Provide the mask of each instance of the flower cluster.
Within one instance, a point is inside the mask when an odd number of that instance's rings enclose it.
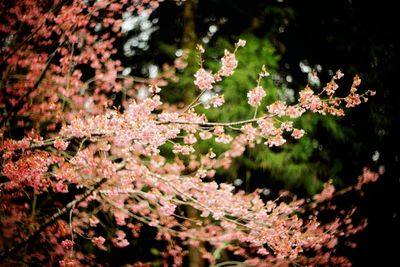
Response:
[[[238,64],[238,62],[236,58],[234,53],[231,53],[227,50],[225,50],[225,54],[223,58],[221,60],[222,66],[220,71],[220,75],[223,76],[228,76],[232,75]]]
[[[112,58],[115,53],[114,42],[121,34],[122,12],[149,12],[158,6],[158,1],[61,1],[54,1],[54,7],[49,9],[34,1],[20,1],[11,4],[0,24],[0,33],[11,37],[26,32],[18,29],[22,22],[29,36],[18,36],[14,40],[25,40],[18,49],[7,42],[2,49],[0,59],[7,64],[7,75],[22,79],[6,78],[4,94],[0,99],[0,106],[8,108],[0,116],[3,127],[0,131],[3,182],[0,189],[1,236],[0,247],[3,252],[16,243],[15,255],[25,262],[37,261],[39,265],[54,265],[56,260],[62,266],[96,265],[95,249],[108,251],[110,247],[124,248],[135,243],[130,239],[141,238],[141,225],[152,227],[157,231],[155,238],[167,246],[159,255],[166,265],[173,259],[175,266],[183,266],[184,247],[208,243],[199,252],[211,263],[215,263],[218,250],[225,249],[242,258],[245,264],[260,266],[287,266],[298,263],[325,264],[348,263],[343,258],[323,256],[322,251],[334,251],[340,236],[355,233],[359,228],[350,225],[351,218],[322,224],[318,220],[315,210],[302,217],[304,210],[330,200],[336,194],[333,185],[327,184],[322,192],[309,200],[275,200],[263,201],[260,190],[250,193],[238,191],[230,183],[217,183],[214,179],[217,173],[230,167],[234,159],[244,154],[246,150],[262,143],[270,147],[283,145],[288,138],[299,139],[305,134],[304,130],[296,128],[296,120],[308,110],[322,114],[343,115],[342,102],[351,108],[373,93],[357,94],[361,79],[355,76],[349,95],[344,98],[335,97],[337,82],[343,75],[339,70],[320,94],[307,87],[299,93],[298,103],[291,105],[279,100],[261,108],[262,100],[267,94],[260,84],[261,78],[270,76],[265,67],[261,71],[256,87],[247,94],[249,104],[257,109],[247,120],[227,122],[212,121],[196,110],[200,97],[216,83],[233,74],[238,65],[236,55],[238,48],[245,46],[245,40],[238,41],[233,52],[225,50],[220,69],[214,74],[201,66],[194,76],[194,83],[201,91],[195,102],[184,107],[163,103],[159,95],[165,77],[174,78],[166,66],[166,72],[153,79],[129,78],[121,74],[122,63]],[[378,175],[366,169],[355,188],[376,180]],[[201,153],[202,140],[210,140],[223,144],[226,149],[213,151],[211,146]],[[216,109],[225,103],[224,95],[209,92],[212,97],[208,103]],[[126,99],[120,101],[120,108],[111,108],[116,102],[108,96],[123,92]],[[188,218],[181,212],[183,206],[199,212],[200,216]],[[38,246],[33,249],[17,250],[33,239],[37,238]],[[27,135],[19,140],[6,138],[22,131]],[[92,70],[93,78],[82,74],[82,67]],[[139,98],[139,88],[146,88],[147,97]],[[202,46],[197,46],[201,56],[205,51]],[[9,118],[19,122],[13,126]]]
[[[373,172],[367,168],[364,168],[363,170],[363,174],[358,177],[358,182],[356,186],[357,189],[360,190],[361,190],[362,185],[373,182],[377,181],[378,177],[379,179],[379,174],[375,172]]]
[[[265,90],[260,86],[258,86],[253,89],[254,90],[249,91],[247,95],[249,104],[254,107],[258,107],[261,103],[262,98],[266,95]]]
[[[198,70],[195,75],[194,75],[196,79],[195,78],[194,84],[201,90],[211,90],[213,87],[213,85],[211,84],[215,83],[215,79],[213,75],[202,68]]]

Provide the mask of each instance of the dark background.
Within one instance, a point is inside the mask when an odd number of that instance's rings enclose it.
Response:
[[[292,1],[289,5],[296,11],[296,17],[291,25],[283,35],[282,40],[286,47],[283,61],[295,62],[305,58],[311,63],[317,63],[334,69],[340,68],[347,72],[359,73],[363,80],[364,88],[374,88],[378,94],[365,105],[354,110],[344,123],[349,126],[357,133],[353,138],[359,149],[347,149],[343,147],[331,147],[346,164],[343,172],[345,176],[350,177],[354,175],[355,167],[367,164],[372,167],[384,166],[386,172],[377,183],[366,188],[366,193],[360,207],[360,212],[368,218],[369,224],[365,231],[358,235],[358,248],[349,253],[355,266],[398,266],[397,252],[400,247],[398,243],[399,233],[400,174],[399,169],[399,139],[400,135],[398,126],[400,113],[397,109],[400,104],[399,86],[397,81],[400,60],[399,55],[398,10],[393,1]],[[380,157],[374,164],[371,160],[371,154],[374,150],[379,151]]]
[[[299,63],[306,62],[312,67],[319,65],[323,68],[320,73],[321,81],[329,80],[329,70],[335,71],[340,68],[346,75],[344,79],[347,84],[351,83],[352,75],[359,74],[362,80],[362,88],[376,90],[377,95],[370,99],[368,103],[354,109],[340,122],[341,127],[352,130],[345,142],[338,143],[329,139],[330,133],[322,130],[318,134],[318,139],[325,143],[324,150],[329,151],[331,162],[338,159],[342,162],[339,174],[347,185],[354,184],[363,167],[367,166],[376,171],[380,169],[385,171],[378,182],[364,187],[365,195],[361,198],[354,195],[347,196],[343,201],[344,206],[358,205],[358,212],[356,217],[368,219],[369,225],[364,231],[356,235],[355,240],[358,245],[355,249],[342,251],[352,260],[354,266],[399,266],[398,252],[399,248],[399,230],[400,226],[399,213],[400,194],[399,145],[400,99],[398,81],[400,66],[398,29],[399,13],[395,1],[329,0],[286,1],[244,0],[188,0],[184,3],[177,1],[165,1],[153,16],[158,18],[158,30],[151,36],[149,53],[136,56],[137,66],[140,59],[146,61],[149,55],[161,62],[168,59],[159,48],[161,43],[178,47],[191,45],[190,41],[197,42],[207,35],[210,23],[218,26],[218,30],[210,40],[210,46],[217,37],[223,37],[234,42],[240,34],[251,33],[259,37],[268,37],[282,57],[280,63],[280,72],[290,74],[293,78],[292,86],[304,86],[307,82],[307,76],[300,70]],[[194,23],[192,40],[183,41],[188,20]],[[189,3],[193,6],[192,13],[185,20],[183,13],[185,6]],[[371,158],[378,153],[379,157]]]
[[[259,36],[269,36],[282,57],[281,64],[282,71],[288,72],[294,77],[294,81],[304,85],[307,81],[305,75],[300,71],[299,62],[306,59],[311,67],[317,64],[322,66],[321,76],[327,75],[327,69],[336,70],[340,68],[350,78],[358,72],[363,81],[363,89],[375,89],[378,93],[368,103],[354,109],[342,122],[344,127],[353,129],[353,135],[348,137],[353,145],[333,143],[326,147],[336,158],[340,158],[343,163],[341,176],[352,183],[365,165],[373,169],[384,168],[385,172],[377,183],[365,187],[365,197],[354,200],[359,207],[359,215],[368,219],[369,225],[364,231],[356,236],[358,248],[345,252],[353,262],[354,266],[398,266],[399,232],[400,175],[399,168],[399,121],[400,113],[399,76],[400,66],[398,29],[399,13],[394,1],[333,0],[283,1],[246,1],[204,0],[199,2],[195,14],[197,36],[205,35],[210,21],[219,21],[222,16],[225,22],[220,24],[218,34],[224,36],[236,36],[242,33],[251,32]],[[329,138],[329,133],[321,132],[320,139]],[[380,158],[373,162],[372,157],[377,150]],[[172,24],[167,26],[170,33],[180,31],[171,29]],[[351,197],[345,201],[352,203]],[[161,8],[159,14],[164,14]]]

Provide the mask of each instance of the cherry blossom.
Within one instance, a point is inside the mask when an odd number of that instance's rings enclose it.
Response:
[[[237,47],[244,47],[246,45],[246,41],[242,39],[239,39],[237,43],[236,44]]]
[[[198,70],[195,75],[194,75],[196,79],[195,78],[194,84],[201,90],[211,90],[213,87],[213,85],[211,84],[215,83],[215,79],[213,75],[202,68]]]
[[[300,139],[304,134],[305,133],[304,130],[300,129],[301,130],[297,129],[293,129],[293,131],[291,135],[296,139]]]
[[[281,117],[282,115],[283,117],[286,113],[286,109],[287,107],[285,102],[281,101],[277,101],[273,103],[272,104],[267,106],[268,112]]]
[[[222,66],[220,71],[220,75],[223,76],[228,76],[232,75],[238,64],[238,62],[235,56],[235,54],[231,53],[227,50],[225,50],[225,54],[223,58],[221,60]]]
[[[248,193],[238,190],[232,184],[215,181],[218,176],[249,149],[259,145],[266,149],[299,139],[306,133],[297,127],[296,120],[307,111],[336,116],[344,116],[344,109],[356,106],[376,92],[357,93],[362,80],[355,75],[348,96],[337,97],[338,81],[343,75],[339,70],[320,93],[308,86],[299,92],[298,102],[291,105],[279,100],[258,109],[266,93],[260,84],[261,79],[270,76],[265,66],[261,68],[256,87],[247,94],[249,104],[257,109],[255,113],[249,111],[248,118],[241,121],[214,121],[198,110],[200,96],[220,81],[233,74],[238,65],[236,54],[247,42],[241,39],[236,43],[234,52],[225,50],[221,59],[222,67],[214,74],[203,67],[202,55],[206,50],[199,44],[200,67],[194,76],[194,83],[201,91],[194,102],[184,107],[163,102],[159,93],[169,79],[174,79],[175,68],[166,66],[155,79],[122,76],[123,63],[113,58],[116,53],[115,42],[121,36],[122,12],[150,12],[160,4],[155,0],[113,1],[55,1],[50,9],[36,1],[20,1],[10,3],[0,23],[0,34],[23,41],[19,47],[7,42],[0,52],[0,63],[4,69],[4,89],[0,98],[0,105],[4,110],[1,115],[0,146],[4,179],[0,189],[1,261],[12,264],[13,258],[45,265],[78,266],[99,264],[93,251],[124,248],[135,243],[133,239],[142,237],[142,226],[151,227],[156,231],[155,239],[166,245],[159,255],[166,267],[170,262],[182,267],[189,245],[207,244],[199,250],[211,265],[216,263],[218,251],[230,251],[245,263],[256,266],[323,265],[348,265],[347,259],[333,254],[342,236],[349,236],[364,228],[365,224],[355,225],[351,223],[351,211],[342,218],[325,223],[318,222],[318,206],[330,202],[338,193],[330,183],[312,199],[278,199],[263,201],[260,190]],[[380,176],[366,168],[352,189],[361,190],[363,184],[375,181]],[[211,97],[210,105],[216,109],[228,101],[222,92]],[[180,212],[183,207],[190,207],[201,214],[196,218],[188,218]],[[119,104],[109,95],[123,92],[127,96]],[[145,88],[149,95],[143,99],[138,98],[137,88]],[[214,143],[222,143],[224,149],[211,149]],[[81,71],[89,68],[94,75],[88,77]],[[13,139],[16,132],[23,136]],[[311,216],[301,216],[307,211]],[[21,24],[27,29],[19,30]]]
[[[254,107],[258,107],[261,103],[262,98],[266,95],[265,91],[264,90],[261,86],[257,86],[252,90],[249,92],[248,92],[247,96],[249,100],[248,101],[249,104]]]
[[[215,108],[222,106],[225,102],[224,95],[219,95],[217,94],[212,97],[210,101],[210,105]]]

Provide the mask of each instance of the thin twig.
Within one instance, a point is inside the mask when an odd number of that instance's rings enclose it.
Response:
[[[12,247],[1,252],[0,255],[0,262],[2,261],[11,255],[15,254],[21,248],[31,242],[42,232],[49,226],[51,225],[62,216],[64,215],[75,206],[82,202],[88,197],[103,184],[108,180],[104,178],[96,183],[90,188],[79,198],[69,203],[62,209],[49,218],[36,229],[35,231],[24,238],[19,243]]]
[[[186,113],[193,105],[197,103],[197,102],[206,91],[207,90],[203,90],[188,106],[185,106],[187,107],[183,109],[181,113],[182,114]]]
[[[240,121],[230,122],[201,122],[181,121],[180,120],[174,121],[157,121],[154,123],[159,124],[186,124],[191,125],[210,126],[230,126],[239,125],[243,124],[256,122],[261,119],[263,119],[269,117],[273,117],[273,115],[266,115],[258,118],[254,118]]]
[[[64,43],[66,39],[63,40],[57,47],[50,56],[44,68],[40,74],[40,75],[32,87],[23,95],[19,98],[17,104],[13,106],[9,112],[7,114],[0,122],[0,127],[2,127],[8,120],[11,116],[13,114],[17,111],[22,107],[24,102],[23,102],[25,98],[29,96],[33,91],[37,89],[44,77],[52,61],[58,50]]]
[[[26,37],[23,41],[16,45],[15,46],[13,50],[1,60],[0,65],[0,70],[4,63],[6,63],[8,59],[14,55],[24,44],[31,40],[36,33],[44,26],[46,22],[46,18],[41,24]],[[61,1],[56,5],[51,7],[49,11],[46,13],[49,13],[55,11],[64,4],[65,1]]]

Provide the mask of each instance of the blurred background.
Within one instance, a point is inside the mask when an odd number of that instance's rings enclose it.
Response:
[[[119,54],[125,68],[123,74],[154,77],[162,70],[164,62],[178,66],[176,82],[169,83],[162,93],[164,98],[173,103],[189,103],[197,93],[193,85],[193,74],[197,69],[196,56],[186,52],[200,42],[206,49],[206,68],[217,70],[224,48],[233,49],[232,44],[240,38],[247,40],[247,46],[238,52],[239,67],[233,76],[218,85],[200,100],[205,104],[213,94],[225,94],[226,105],[217,111],[199,107],[212,118],[224,121],[248,118],[252,111],[245,98],[246,93],[254,87],[260,67],[265,64],[272,77],[262,83],[267,92],[265,103],[280,99],[289,102],[297,101],[298,91],[308,84],[316,89],[324,87],[336,70],[340,69],[345,75],[340,84],[339,95],[348,93],[354,75],[358,74],[362,80],[361,90],[373,89],[378,93],[365,104],[348,111],[341,119],[316,115],[306,116],[296,123],[308,132],[304,138],[277,149],[260,146],[246,152],[245,156],[235,162],[228,172],[218,173],[218,179],[231,181],[238,189],[250,191],[261,187],[266,199],[275,197],[281,189],[287,189],[303,197],[309,196],[321,190],[323,183],[331,179],[338,188],[355,184],[365,165],[375,171],[385,171],[378,182],[364,187],[365,195],[351,194],[342,197],[337,204],[346,207],[358,206],[356,218],[368,218],[369,226],[351,240],[359,244],[353,249],[343,248],[342,253],[348,256],[355,266],[398,266],[400,182],[399,157],[400,143],[399,139],[400,97],[397,78],[400,68],[398,22],[398,11],[394,1],[326,0],[291,1],[287,0],[197,0],[173,1],[165,0],[153,14],[136,16],[128,12],[124,13],[123,36],[118,43],[123,54]],[[139,88],[138,97],[146,97],[144,88],[142,96]],[[222,151],[225,147],[221,146],[214,149]],[[209,144],[203,143],[205,152]],[[180,68],[186,62],[188,67]]]

